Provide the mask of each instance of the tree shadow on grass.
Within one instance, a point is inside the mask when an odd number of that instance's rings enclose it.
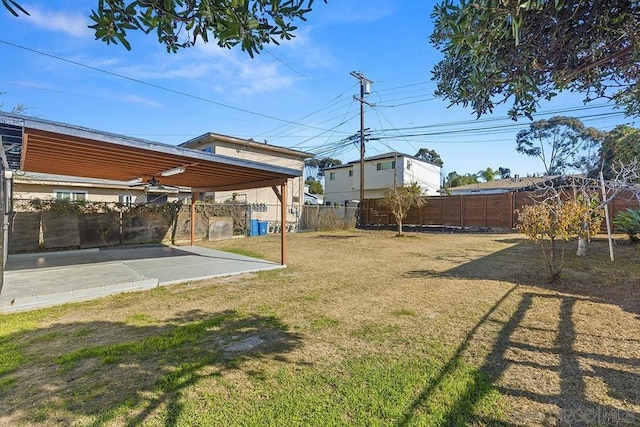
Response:
[[[187,388],[204,380],[219,377],[225,372],[241,367],[244,362],[266,358],[285,360],[286,354],[302,345],[301,336],[288,331],[286,326],[276,318],[257,315],[242,315],[234,311],[213,312],[191,311],[161,323],[144,316],[125,322],[93,322],[70,324],[55,324],[49,327],[6,337],[3,341],[19,344],[23,362],[0,372],[0,423],[31,424],[50,422],[61,425],[82,424],[98,426],[114,423],[130,426],[139,425],[149,417],[161,415],[165,426],[175,426],[182,413],[182,397]]]
[[[494,390],[513,397],[525,406],[515,408],[509,417],[509,425],[555,425],[566,426],[601,425],[640,425],[640,357],[637,350],[638,340],[626,337],[623,329],[610,333],[594,319],[585,318],[585,313],[591,311],[593,302],[614,303],[637,315],[638,307],[624,303],[634,294],[633,283],[616,283],[615,292],[604,292],[592,280],[594,275],[574,275],[571,270],[589,264],[583,259],[567,259],[568,278],[555,285],[547,285],[536,245],[518,242],[516,245],[444,271],[418,270],[407,272],[404,276],[428,279],[432,277],[505,281],[515,284],[479,321],[469,332],[438,376],[428,383],[410,406],[399,425],[413,424],[442,390],[464,360],[465,351],[474,346],[475,340],[492,336],[496,338],[478,370],[455,397],[443,416],[441,425],[502,425],[506,423],[482,414],[480,408],[484,399]],[[636,265],[637,252],[617,248],[617,263],[598,265],[607,271],[593,272],[601,277],[610,277],[623,265]],[[592,242],[589,257],[608,257],[607,242]],[[517,283],[555,292],[517,290]],[[576,316],[581,320],[578,328]],[[594,334],[589,328],[597,329]]]
[[[584,300],[576,297],[533,292],[517,293],[514,287],[507,292],[480,320],[469,332],[452,357],[444,366],[437,377],[429,382],[411,405],[398,425],[412,425],[429,405],[429,401],[436,399],[463,363],[465,352],[474,345],[473,341],[484,334],[491,325],[500,325],[495,343],[478,371],[473,372],[470,378],[441,417],[441,425],[523,425],[558,425],[562,426],[613,425],[638,425],[640,418],[640,377],[636,369],[640,364],[640,358],[612,356],[604,352],[578,350],[576,343],[582,336],[577,332],[573,318],[576,305]],[[559,318],[555,335],[552,346],[545,339],[522,343],[522,330],[531,329],[526,318],[542,304],[550,299],[558,308]],[[526,399],[528,404],[513,410],[507,423],[482,413],[482,401],[495,389],[504,394]],[[610,399],[595,401],[586,386],[591,381],[607,383],[606,392]],[[516,308],[506,320],[500,320],[496,315],[506,301],[516,299]],[[557,377],[559,390],[552,393],[545,390],[544,378]],[[513,372],[527,372],[534,371],[533,382],[513,377]],[[557,362],[552,363],[536,361],[536,355],[544,355],[543,360],[550,353]],[[515,349],[518,354],[527,353],[532,360],[523,360],[513,356]],[[498,387],[499,380],[505,382]]]
[[[563,272],[560,280],[553,284],[548,283],[540,249],[537,245],[523,239],[498,239],[503,243],[510,243],[514,245],[499,251],[474,259],[465,259],[464,254],[453,255],[458,266],[444,271],[430,269],[407,271],[405,277],[431,278],[429,277],[493,280],[538,287],[559,292],[575,294],[593,301],[617,305],[640,317],[640,299],[632,297],[637,294],[640,281],[640,252],[632,245],[615,245],[615,262],[609,261],[608,242],[604,239],[595,240],[590,243],[587,257],[579,257],[575,255],[576,242],[571,241],[567,243]]]

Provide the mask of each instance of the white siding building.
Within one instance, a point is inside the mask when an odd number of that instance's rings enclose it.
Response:
[[[393,152],[366,158],[364,164],[364,199],[373,199],[382,198],[385,187],[408,185],[416,181],[426,196],[439,195],[440,183],[440,166],[434,164],[406,154]],[[352,202],[357,203],[360,196],[360,164],[359,160],[342,165],[324,169],[325,193],[325,205],[344,205]]]

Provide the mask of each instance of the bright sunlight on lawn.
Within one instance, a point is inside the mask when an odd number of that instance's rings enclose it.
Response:
[[[288,269],[186,284],[32,312],[0,316],[0,425],[180,426],[413,425],[419,426],[550,425],[640,425],[640,250],[634,245],[617,244],[615,262],[610,263],[605,239],[592,242],[588,258],[575,257],[573,245],[568,250],[562,280],[550,287],[537,248],[516,234],[408,234],[400,239],[386,230],[290,234]],[[219,249],[256,254],[277,261],[280,253],[278,235],[204,243]]]

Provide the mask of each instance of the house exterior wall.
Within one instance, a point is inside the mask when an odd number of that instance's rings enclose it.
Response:
[[[402,182],[406,185],[416,182],[419,184],[422,189],[424,195],[431,196],[435,196],[439,195],[440,184],[441,186],[440,176],[441,168],[434,164],[410,158],[403,157],[404,165],[402,170],[403,174]]]
[[[186,147],[209,152],[219,155],[285,167],[304,171],[304,157],[300,153],[278,147],[253,142],[243,144],[243,139],[232,142],[211,139],[185,144]],[[204,194],[207,199],[217,202],[223,202],[230,199],[235,195],[237,200],[246,202],[252,205],[252,218],[273,223],[279,223],[281,219],[280,203],[272,188],[259,188],[246,190],[216,192]],[[304,178],[302,176],[288,179],[286,200],[287,213],[286,222],[296,224],[304,204]]]
[[[366,160],[364,166],[364,195],[365,199],[378,199],[383,197],[384,189],[396,185],[407,185],[417,181],[425,195],[438,195],[438,190],[440,186],[440,167],[414,158],[399,155],[380,159]],[[360,166],[358,162],[325,170],[325,204],[336,205],[344,205],[346,201],[359,200],[360,196]],[[395,168],[391,168],[390,162],[395,162]],[[348,171],[352,171],[350,177]]]
[[[144,202],[146,193],[142,190],[126,188],[105,188],[77,185],[68,185],[68,183],[59,183],[55,182],[49,183],[32,183],[22,182],[15,180],[13,190],[15,200],[28,200],[35,199],[50,200],[56,198],[56,191],[81,192],[87,193],[85,200],[93,202],[101,202],[114,203],[119,201],[119,195],[131,195],[133,202],[140,201]],[[179,200],[187,195],[168,194],[168,202]]]

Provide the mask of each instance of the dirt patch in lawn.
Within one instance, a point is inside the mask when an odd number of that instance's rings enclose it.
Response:
[[[592,241],[588,258],[575,258],[573,245],[568,249],[564,276],[557,285],[547,285],[538,249],[516,234],[409,234],[401,239],[387,231],[290,234],[288,269],[180,285],[142,293],[121,295],[53,310],[27,327],[2,328],[2,353],[21,359],[0,369],[0,424],[31,425],[179,425],[215,423],[223,419],[254,426],[251,413],[273,422],[296,419],[305,424],[459,425],[460,420],[479,425],[612,425],[611,420],[629,425],[640,424],[640,307],[638,303],[640,251],[633,245],[616,245],[616,261],[610,263],[605,239]],[[277,235],[209,243],[216,249],[250,250],[278,262],[280,251]],[[309,418],[277,418],[294,412]],[[29,313],[6,318],[29,320]]]

